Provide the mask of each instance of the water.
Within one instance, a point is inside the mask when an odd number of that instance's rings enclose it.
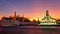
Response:
[[[48,27],[44,28],[46,27],[43,28],[42,26],[14,26],[10,27],[0,27],[0,33],[3,34],[60,34],[60,25],[59,27],[55,27],[51,28],[50,26],[50,28]]]

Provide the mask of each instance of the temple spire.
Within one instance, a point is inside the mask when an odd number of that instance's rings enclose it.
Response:
[[[14,13],[14,20],[16,20],[16,10]]]
[[[47,9],[46,14],[46,16],[49,16],[49,13]]]

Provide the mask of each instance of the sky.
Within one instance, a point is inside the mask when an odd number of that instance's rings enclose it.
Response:
[[[18,13],[16,14],[22,16],[23,14],[25,18],[26,17],[32,20],[32,19],[36,19],[36,21],[39,17],[40,21],[45,15],[47,9],[49,11],[49,15],[54,18],[60,18],[60,0],[0,0],[0,18],[3,16],[13,16],[15,11]]]

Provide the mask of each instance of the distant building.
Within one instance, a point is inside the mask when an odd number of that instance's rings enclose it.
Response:
[[[19,25],[19,21],[17,20],[16,19],[16,11],[14,14],[14,17],[8,16],[10,17],[4,17],[3,15],[1,22],[1,26],[14,26]]]
[[[1,26],[15,26],[19,25],[19,21],[18,20],[14,20],[10,18],[4,18],[6,19],[2,19],[1,22]]]
[[[14,12],[14,16],[12,18],[11,16],[7,17],[3,16],[1,22],[1,26],[16,26],[20,24],[22,22],[30,22],[30,21],[27,17],[26,19],[23,15],[22,17],[16,16],[16,12]]]
[[[41,25],[56,25],[56,20],[53,18],[49,16],[49,13],[47,9],[46,14],[46,15],[42,20],[40,24]]]
[[[31,23],[33,22],[20,22],[20,26],[38,26],[39,23],[35,22]]]

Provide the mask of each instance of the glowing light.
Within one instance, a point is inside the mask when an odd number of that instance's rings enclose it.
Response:
[[[40,25],[58,25],[55,23],[40,23]]]

